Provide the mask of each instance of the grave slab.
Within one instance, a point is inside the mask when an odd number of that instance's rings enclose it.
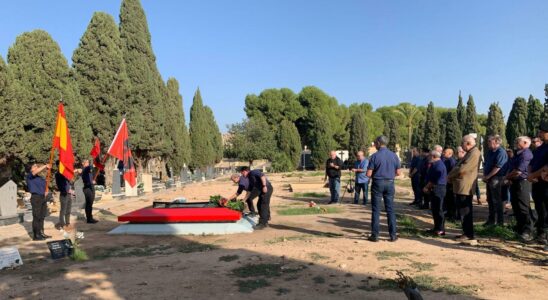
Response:
[[[0,225],[8,225],[17,223],[19,220],[19,216],[17,212],[17,186],[14,182],[10,180],[3,185],[0,189]]]

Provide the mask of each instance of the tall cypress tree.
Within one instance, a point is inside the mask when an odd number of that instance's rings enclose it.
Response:
[[[524,136],[527,135],[527,126],[526,122],[527,108],[527,103],[525,99],[521,97],[515,99],[509,115],[506,127],[506,137],[510,145],[514,146],[515,139],[520,136]]]
[[[12,129],[18,127],[16,123],[16,115],[14,114],[13,101],[11,101],[10,97],[7,97],[9,85],[9,75],[7,65],[0,55],[0,118],[3,124],[0,127],[0,160],[10,155],[10,148],[14,147],[15,138],[18,134],[16,132],[12,132]]]
[[[336,150],[335,148],[337,145],[333,137],[333,134],[328,117],[318,109],[312,109],[310,113],[311,120],[309,130],[310,130],[308,135],[310,139],[309,142],[310,148],[312,152],[312,162],[317,169],[325,169],[325,160],[331,150]]]
[[[351,118],[350,124],[349,139],[349,145],[350,155],[354,154],[359,151],[364,151],[366,154],[368,149],[369,144],[369,140],[367,134],[367,125],[365,121],[364,114],[360,111],[353,114]]]
[[[383,133],[388,139],[388,141],[387,148],[394,152],[397,152],[397,145],[399,141],[398,130],[398,123],[392,116],[385,121],[385,127]]]
[[[121,112],[127,112],[128,125],[131,132],[131,140],[138,162],[166,154],[169,145],[164,138],[165,134],[164,121],[165,98],[162,90],[164,85],[156,65],[156,59],[152,49],[150,33],[148,27],[146,16],[139,0],[122,0],[120,15],[120,34],[126,69],[131,85],[128,104],[122,107]]]
[[[421,147],[426,147],[431,150],[435,144],[436,145],[439,141],[440,132],[439,131],[439,122],[434,106],[433,102],[429,102],[426,113],[426,118],[424,126],[423,133],[422,143]]]
[[[281,152],[287,155],[291,162],[292,168],[297,167],[300,159],[301,149],[301,142],[299,134],[297,129],[293,122],[287,120],[283,120],[280,124],[277,134],[276,138],[278,147]]]
[[[464,124],[463,134],[466,135],[472,133],[479,133],[479,125],[478,123],[476,109],[473,97],[474,96],[470,95],[469,96],[466,108],[466,116]]]
[[[443,145],[446,147],[451,147],[454,151],[460,144],[462,137],[462,133],[459,126],[457,118],[457,113],[453,111],[449,111],[445,116],[444,122],[446,125],[445,136]]]
[[[106,13],[95,12],[89,24],[86,31],[80,40],[80,44],[74,52],[72,57],[76,80],[79,85],[82,98],[86,108],[90,111],[91,127],[95,135],[99,137],[103,144],[107,144],[113,139],[116,129],[122,118],[122,112],[128,104],[129,82],[126,72],[119,31],[113,17]]]
[[[192,158],[189,165],[194,169],[206,167],[214,155],[212,152],[212,147],[210,146],[211,140],[210,130],[199,88],[195,93],[190,111],[190,119],[189,130]]]
[[[486,137],[494,135],[500,135],[503,141],[503,144],[506,144],[505,122],[502,111],[498,103],[496,102],[490,105],[488,114],[487,119],[486,133]],[[487,144],[487,138],[485,140]],[[485,149],[489,149],[486,146]]]
[[[208,135],[208,144],[210,148],[209,153],[208,164],[211,165],[215,163],[220,162],[223,156],[223,149],[222,136],[214,116],[213,112],[210,107],[204,105],[205,118],[206,118],[209,130]]]
[[[80,97],[78,86],[72,75],[66,59],[62,54],[60,48],[47,32],[40,30],[35,30],[18,36],[14,45],[8,50],[8,63],[14,86],[12,100],[17,104],[13,112],[17,118],[17,122],[22,130],[22,135],[18,140],[18,157],[24,162],[35,160],[43,162],[48,162],[56,118],[57,105],[60,100],[64,102],[74,150],[79,157],[86,157],[91,147],[92,135],[88,115]]]
[[[174,78],[169,78],[166,85],[167,100],[166,117],[166,137],[172,141],[172,148],[167,157],[170,165],[176,171],[180,170],[184,165],[190,163],[191,151],[188,129],[185,120],[182,97],[179,92],[179,82]]]
[[[528,111],[526,121],[527,131],[527,135],[534,138],[537,134],[538,128],[539,127],[543,112],[543,106],[540,101],[540,100],[535,98],[530,94],[527,104]]]
[[[461,132],[464,132],[466,119],[466,108],[463,103],[463,99],[460,90],[459,92],[457,110],[457,119],[460,129]]]

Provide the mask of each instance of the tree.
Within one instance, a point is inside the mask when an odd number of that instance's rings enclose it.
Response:
[[[426,113],[426,117],[423,132],[422,144],[421,147],[426,147],[431,150],[435,144],[436,145],[439,141],[440,132],[439,131],[439,121],[434,108],[433,102],[429,102]]]
[[[538,127],[539,127],[543,112],[543,106],[540,101],[540,100],[535,98],[530,94],[527,104],[527,110],[528,110],[526,119],[527,133],[528,136],[533,137],[537,136]]]
[[[309,143],[312,154],[312,162],[317,169],[323,169],[324,167],[326,157],[331,150],[336,150],[335,148],[337,144],[333,137],[333,133],[329,121],[328,116],[316,109],[312,109],[310,113],[311,119],[309,127],[310,128],[309,137]]]
[[[449,111],[445,116],[444,122],[446,126],[445,132],[445,136],[443,145],[446,147],[451,147],[454,151],[460,145],[462,137],[462,133],[459,126],[457,118],[457,113],[453,111]]]
[[[509,115],[506,127],[506,137],[510,145],[513,146],[515,141],[517,137],[527,135],[527,126],[526,122],[527,108],[527,104],[525,99],[521,97],[517,97],[514,102],[511,110]]]
[[[273,131],[264,129],[269,126],[263,117],[255,117],[249,119],[246,121],[232,125],[229,129],[229,135],[230,137],[227,143],[229,145],[227,151],[228,156],[242,160],[248,161],[250,166],[251,166],[254,160],[261,159],[271,159],[276,152],[276,143]]]
[[[94,133],[104,144],[108,144],[114,137],[115,131],[122,118],[122,112],[127,104],[130,83],[126,73],[122,50],[119,30],[112,16],[102,12],[95,12],[87,28],[81,39],[78,47],[74,52],[72,58],[75,78],[80,88],[80,94],[84,104],[89,111],[93,112],[90,116],[91,127]],[[128,117],[133,120],[132,116]]]
[[[190,141],[183,108],[183,99],[179,92],[179,82],[174,78],[169,78],[166,85],[167,98],[166,119],[166,137],[172,141],[172,148],[170,152],[167,156],[169,164],[177,171],[182,169],[184,165],[190,163],[191,152]]]
[[[131,85],[128,103],[121,108],[121,113],[127,113],[128,125],[131,132],[131,140],[137,163],[142,165],[143,161],[166,154],[169,147],[169,141],[165,139],[164,116],[164,100],[162,90],[164,85],[156,65],[156,59],[152,49],[150,33],[148,27],[146,16],[139,0],[122,0],[120,15],[120,34],[126,69]]]
[[[487,118],[486,131],[486,137],[497,135],[501,136],[502,140],[503,140],[503,144],[506,144],[505,123],[504,117],[501,109],[498,103],[496,102],[490,105],[488,114]],[[485,139],[485,140],[487,144],[487,139]]]
[[[11,91],[10,98],[13,104],[11,113],[16,120],[16,126],[21,130],[17,140],[10,149],[24,163],[31,161],[47,162],[49,158],[56,118],[57,103],[62,100],[65,105],[69,129],[72,137],[73,148],[79,157],[86,157],[90,152],[92,136],[88,115],[80,97],[78,86],[72,76],[71,70],[58,45],[46,31],[36,30],[18,36],[13,46],[8,50],[8,65],[10,72]]]
[[[463,103],[463,99],[461,95],[461,92],[459,91],[458,101],[457,110],[457,119],[460,129],[461,133],[465,131],[466,116],[466,109]]]
[[[301,151],[301,140],[297,129],[293,122],[287,120],[283,120],[280,124],[278,131],[276,136],[278,149],[282,153],[286,156],[285,158],[281,157],[277,159],[282,161],[284,163],[279,163],[278,171],[289,171],[295,169],[298,165],[300,159]],[[287,167],[291,166],[291,168]]]
[[[363,151],[367,154],[369,143],[369,139],[367,133],[367,125],[365,121],[364,114],[360,112],[355,112],[351,118],[349,136],[350,136],[348,144],[349,144],[349,150],[351,156],[359,151]]]
[[[249,118],[258,117],[264,117],[268,124],[272,125],[272,126],[280,124],[283,120],[287,120],[294,122],[305,114],[305,110],[298,101],[297,96],[293,91],[287,88],[280,89],[264,89],[258,96],[253,94],[247,95],[245,99],[245,106],[244,110]]]
[[[383,134],[384,135],[388,138],[388,141],[387,148],[396,153],[397,152],[398,136],[398,126],[396,120],[392,117],[386,120],[385,124],[385,128]]]
[[[416,146],[417,147],[422,147],[423,145],[424,134],[425,122],[426,121],[423,117],[418,123],[413,132],[412,139],[412,145]]]
[[[220,132],[219,128],[217,124],[212,110],[208,106],[204,106],[205,116],[209,128],[208,135],[208,144],[210,148],[210,155],[208,159],[208,164],[212,164],[220,162],[223,156],[223,147],[222,136]]]
[[[466,135],[472,133],[479,133],[479,125],[477,120],[477,116],[476,109],[473,97],[474,96],[470,95],[469,96],[466,108],[466,116],[463,129],[463,134]]]
[[[394,111],[400,115],[404,117],[407,130],[408,138],[408,149],[411,149],[412,135],[413,131],[413,127],[415,123],[417,115],[420,115],[420,110],[414,105],[410,103],[402,103],[398,105]]]
[[[0,117],[2,120],[3,124],[0,128],[0,161],[4,158],[9,155],[10,151],[11,145],[14,141],[13,137],[16,136],[10,130],[13,126],[15,120],[13,112],[12,103],[7,95],[8,90],[9,86],[9,75],[7,66],[5,62],[0,55]]]
[[[189,165],[194,169],[203,168],[207,166],[211,163],[211,158],[215,156],[211,143],[212,139],[210,133],[209,122],[207,118],[207,113],[204,107],[199,87],[195,93],[190,111],[190,121],[189,130],[192,158]]]

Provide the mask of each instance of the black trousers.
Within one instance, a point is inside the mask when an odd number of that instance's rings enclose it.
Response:
[[[473,216],[473,208],[472,201],[473,195],[462,195],[456,194],[456,200],[457,208],[460,215],[463,231],[464,235],[465,235],[469,238],[474,239]]]
[[[266,225],[270,219],[270,200],[273,193],[273,188],[271,184],[267,184],[267,191],[268,192],[264,193],[260,191],[257,205],[259,213],[259,224],[264,224]]]
[[[444,199],[446,194],[446,185],[434,185],[433,189],[429,195],[430,198],[432,214],[434,222],[434,231],[445,231],[445,218],[443,208]]]
[[[83,190],[85,198],[85,212],[87,221],[89,221],[93,219],[92,212],[94,199],[95,197],[95,192],[93,187],[84,187]]]
[[[413,203],[418,204],[422,203],[421,202],[422,195],[422,191],[420,187],[420,179],[418,175],[416,175],[411,178],[412,187],[414,195],[414,199]]]
[[[256,213],[257,212],[255,208],[253,200],[259,195],[259,191],[257,189],[253,189],[250,193],[250,196],[247,198],[246,203],[250,212],[252,213]]]
[[[543,232],[548,229],[548,182],[540,181],[532,184],[532,195],[535,205],[535,209],[537,212],[537,221],[535,224],[536,229],[539,234]]]
[[[510,188],[511,198],[511,203],[517,225],[516,228],[518,234],[531,233],[531,226],[530,203],[530,183],[526,180],[513,180]]]
[[[489,213],[487,223],[495,224],[495,222],[499,225],[504,225],[504,205],[502,197],[502,192],[503,178],[498,176],[493,176],[487,183],[487,198]]]
[[[430,203],[429,195],[425,193],[421,193],[421,201],[419,204],[424,207],[429,207],[429,201]],[[420,185],[420,190],[422,191],[427,184],[427,182],[422,179],[421,178]]]
[[[447,184],[446,187],[446,192],[444,200],[444,209],[446,213],[446,215],[445,215],[447,218],[452,220],[456,218],[457,214],[456,212],[455,197],[452,184]]]
[[[44,220],[46,216],[47,212],[47,203],[44,195],[36,194],[32,194],[30,199],[32,210],[33,219],[32,222],[32,227],[34,236],[39,235],[37,234],[43,233],[44,229]]]

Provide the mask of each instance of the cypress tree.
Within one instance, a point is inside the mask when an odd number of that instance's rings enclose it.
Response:
[[[462,138],[462,134],[459,125],[458,127],[457,112],[449,111],[445,116],[444,122],[446,125],[445,136],[443,145],[446,147],[451,147],[454,151],[459,146]]]
[[[312,161],[316,169],[325,169],[325,161],[329,153],[329,151],[334,150],[337,145],[333,137],[333,134],[328,117],[318,109],[314,109],[310,112],[311,120],[310,127],[308,135],[310,139],[309,143],[312,154]]]
[[[412,145],[418,147],[422,147],[423,143],[424,134],[423,134],[425,126],[425,118],[422,118],[418,123],[414,130],[413,129],[412,140]]]
[[[223,156],[223,149],[222,136],[220,132],[219,128],[217,124],[212,110],[208,106],[204,106],[205,117],[209,128],[208,134],[209,156],[207,161],[209,166],[215,163],[220,162]]]
[[[426,118],[424,126],[423,133],[422,143],[421,147],[427,147],[428,149],[432,149],[434,145],[438,143],[440,134],[439,129],[439,121],[434,107],[433,102],[429,102],[426,113]]]
[[[503,145],[506,145],[505,123],[502,111],[498,103],[496,102],[490,105],[488,114],[487,118],[486,131],[486,137],[494,135],[500,135],[503,140]],[[489,149],[488,148],[486,143],[485,148],[485,149]],[[487,140],[485,138],[486,142],[487,144]]]
[[[280,124],[277,134],[277,143],[279,151],[285,154],[290,163],[292,169],[297,167],[300,159],[301,151],[301,142],[299,134],[295,124],[288,120],[283,120]]]
[[[350,123],[349,138],[349,147],[351,158],[352,155],[361,150],[367,153],[369,142],[367,134],[367,125],[365,121],[364,114],[361,112],[357,112],[352,115]]]
[[[385,128],[383,134],[387,137],[389,141],[388,140],[387,148],[396,153],[397,152],[398,136],[398,126],[397,121],[393,118],[388,118],[385,123]]]
[[[16,38],[15,44],[8,50],[8,64],[13,81],[13,91],[12,98],[17,107],[12,111],[17,118],[17,122],[23,132],[14,150],[19,152],[18,156],[24,163],[34,160],[42,162],[48,162],[56,119],[57,105],[60,100],[64,102],[74,150],[79,157],[86,157],[91,147],[92,134],[87,112],[80,97],[78,87],[66,60],[62,54],[60,48],[47,32],[40,30],[30,32],[24,33]]]
[[[151,158],[166,154],[170,141],[164,140],[165,132],[164,123],[165,95],[162,91],[164,85],[156,65],[156,59],[152,49],[150,33],[148,27],[146,16],[139,0],[122,0],[120,15],[120,34],[127,75],[131,84],[128,103],[122,108],[122,112],[127,112],[128,125],[131,132],[131,141],[138,164]]]
[[[181,170],[184,165],[189,163],[191,150],[188,129],[185,120],[182,97],[179,92],[179,82],[174,78],[169,78],[166,85],[167,100],[166,117],[166,137],[172,141],[172,148],[167,157],[170,165],[176,171]]]
[[[464,126],[466,121],[466,109],[463,103],[463,99],[461,95],[461,92],[459,91],[458,101],[457,110],[457,119],[460,129],[461,132],[464,132],[465,128]]]
[[[537,136],[538,127],[540,124],[543,112],[543,106],[540,101],[540,100],[535,98],[530,94],[527,104],[527,109],[528,109],[526,121],[527,131],[528,136],[533,137]]]
[[[91,127],[95,135],[99,137],[103,144],[108,144],[113,138],[116,130],[122,118],[122,113],[128,104],[129,80],[126,73],[119,31],[113,17],[106,13],[95,12],[89,24],[86,31],[80,40],[79,46],[74,52],[72,57],[76,80],[79,85],[82,98],[85,105],[92,114],[90,114]],[[131,142],[134,143],[132,135]],[[129,115],[130,120],[134,119]]]
[[[479,133],[479,125],[477,120],[477,116],[476,109],[473,97],[474,96],[470,95],[469,96],[466,108],[466,116],[464,124],[463,135],[466,135],[472,133]]]
[[[9,75],[7,66],[5,62],[0,55],[0,118],[3,124],[0,127],[0,160],[8,156],[11,152],[10,148],[12,148],[15,141],[14,137],[17,136],[16,132],[12,132],[13,127],[17,127],[15,122],[16,122],[15,114],[13,112],[12,101],[10,101],[10,97],[7,97],[8,90],[9,86]]]
[[[190,117],[189,130],[192,158],[189,165],[194,169],[206,167],[214,155],[212,152],[209,123],[206,117],[206,113],[203,104],[199,87],[195,93],[190,111]]]
[[[514,146],[515,139],[520,136],[524,136],[527,135],[527,126],[526,122],[527,108],[527,104],[525,98],[519,97],[515,99],[509,115],[506,127],[506,137],[510,145]]]

